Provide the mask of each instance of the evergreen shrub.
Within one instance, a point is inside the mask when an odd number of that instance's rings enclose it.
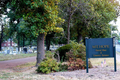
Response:
[[[66,56],[66,52],[70,51],[71,47],[71,45],[69,44],[67,44],[63,46],[58,48],[56,51],[57,52],[58,51],[59,52],[60,60],[61,61],[65,61],[67,59]],[[55,57],[57,56],[56,54]]]

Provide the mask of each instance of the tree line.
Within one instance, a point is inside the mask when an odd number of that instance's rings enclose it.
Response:
[[[84,41],[86,36],[92,38],[106,38],[111,36],[111,25],[108,23],[113,20],[116,21],[116,19],[119,15],[119,10],[120,6],[118,2],[115,0],[0,0],[0,16],[1,24],[0,22],[1,28],[0,43],[0,45],[3,40],[7,40],[9,38],[14,41],[17,42],[19,48],[21,42],[23,47],[25,46],[25,41],[29,39],[29,44],[32,45],[33,39],[36,43],[37,47],[37,61],[36,65],[41,62],[44,58],[45,53],[44,48],[44,42],[46,45],[48,51],[50,49],[50,45],[51,43],[58,44],[69,44],[70,39],[71,40],[75,40],[79,43],[82,39]],[[9,22],[5,24],[2,21],[2,16],[3,14],[8,16],[5,18],[9,19]],[[9,9],[9,11],[6,10]],[[116,28],[117,27],[113,28],[116,29]],[[0,49],[1,51],[1,46]]]

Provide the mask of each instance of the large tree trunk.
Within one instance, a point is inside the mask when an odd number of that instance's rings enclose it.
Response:
[[[50,50],[50,39],[48,35],[46,37],[46,49],[47,51]]]
[[[45,57],[44,42],[44,40],[45,34],[39,34],[37,41],[37,61],[36,66],[38,66],[38,65]]]
[[[0,38],[0,52],[2,49],[2,40]]]
[[[18,38],[18,53],[20,50],[20,37],[19,30],[19,26],[17,32],[18,36],[17,34]],[[18,18],[17,23],[18,25],[20,21],[20,20]]]
[[[10,45],[12,48],[12,38],[10,38]]]
[[[18,53],[20,50],[20,39],[19,32],[17,36],[18,36]]]
[[[23,34],[23,49],[25,44],[25,38]]]
[[[30,43],[29,41],[30,47],[31,49],[32,46],[32,41],[30,36]]]
[[[2,27],[0,28],[2,28],[0,41],[0,52],[2,49],[2,45],[3,33],[3,24]]]
[[[68,24],[67,35],[67,44],[69,44],[70,36],[70,19],[69,17]]]
[[[80,34],[79,33],[77,38],[78,40],[78,44],[82,39],[82,35]]]
[[[82,40],[82,36],[80,32],[82,32],[78,30],[80,29],[77,29],[77,35],[78,33],[77,39],[78,43]]]
[[[69,44],[70,36],[70,26],[71,16],[72,18],[71,10],[72,0],[70,0],[70,4],[69,15],[68,22],[67,35],[67,44]]]

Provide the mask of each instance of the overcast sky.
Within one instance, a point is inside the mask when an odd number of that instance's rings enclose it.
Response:
[[[120,31],[120,15],[117,19],[117,22],[116,23],[113,21],[110,22],[110,24],[117,26],[119,33]],[[119,5],[120,4],[120,0],[116,0],[119,1]]]

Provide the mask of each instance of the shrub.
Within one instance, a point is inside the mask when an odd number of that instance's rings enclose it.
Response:
[[[60,60],[61,62],[63,58],[63,61],[67,60],[66,59],[66,52],[70,51],[71,47],[71,45],[69,44],[67,44],[63,46],[58,48],[56,51],[57,52],[58,51],[59,52]],[[57,56],[56,54],[55,57]]]
[[[48,74],[48,73],[53,72],[59,71],[59,68],[57,63],[56,60],[48,58],[47,58],[43,60],[39,65],[36,71],[39,73],[40,72]]]
[[[74,58],[69,58],[69,62],[68,67],[69,70],[73,70],[84,69],[84,61],[83,60],[79,58],[73,59]]]
[[[70,51],[71,51],[73,55],[71,55],[77,58],[81,58],[83,60],[87,59],[86,58],[86,50],[85,52],[86,48],[85,45],[81,42],[82,43],[78,43],[74,41],[70,41],[70,46],[72,47]]]
[[[70,43],[71,48],[72,47],[70,51],[66,53],[67,58],[69,59],[68,64],[68,69],[71,70],[84,69],[86,68],[86,58],[85,45],[84,47],[83,43],[79,43],[72,41]],[[92,66],[90,62],[89,63],[90,66],[88,67],[92,67]]]
[[[46,58],[50,58],[54,59],[54,53],[53,53],[50,51],[46,51],[45,56]]]
[[[68,70],[68,66],[69,65],[65,64],[60,63],[59,66],[59,71],[67,71]]]
[[[85,69],[86,67],[86,60],[82,60],[82,59],[78,57],[80,56],[75,57],[77,56],[73,55],[74,54],[70,51],[65,54],[69,55],[68,68],[68,70],[72,70]],[[90,61],[89,62],[88,64],[90,65],[87,67],[92,68],[93,67]]]

